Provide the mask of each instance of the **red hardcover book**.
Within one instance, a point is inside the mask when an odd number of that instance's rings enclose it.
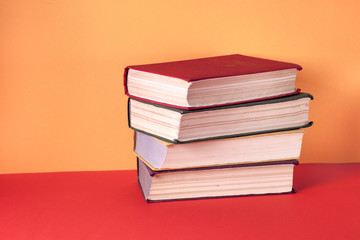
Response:
[[[237,54],[230,55],[196,59],[152,64],[129,66],[125,68],[124,77],[125,94],[133,98],[161,105],[184,109],[196,109],[269,99],[298,93],[300,90],[295,88],[295,83],[297,71],[303,69],[299,65],[291,63],[277,61],[241,55]]]

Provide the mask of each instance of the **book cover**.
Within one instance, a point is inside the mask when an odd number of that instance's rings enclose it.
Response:
[[[258,134],[270,133],[275,132],[294,130],[302,128],[306,128],[313,125],[312,121],[307,122],[307,123],[295,126],[278,128],[259,131],[255,131],[243,133],[238,134],[238,133],[231,134],[213,137],[195,139],[187,141],[181,141],[175,138],[174,140],[165,138],[156,134],[151,133],[138,128],[133,127],[131,124],[130,113],[131,109],[130,102],[132,98],[129,98],[128,103],[128,126],[132,129],[157,138],[167,142],[174,143],[187,143],[201,141],[211,140],[223,138],[229,138],[247,136]],[[265,105],[297,100],[303,98],[308,98],[313,99],[313,95],[306,93],[299,93],[299,94],[283,97],[266,100],[237,104],[222,106],[215,107],[202,109],[188,110],[159,105],[145,101],[137,100],[138,101],[161,108],[167,109],[178,112],[182,114],[194,113],[199,112],[214,111],[223,109],[248,107],[260,105]]]
[[[305,130],[301,129],[289,131],[252,135],[243,137],[227,138],[180,144],[169,143],[142,133],[134,131],[134,152],[152,171],[160,171],[191,168],[194,169],[214,166],[227,165],[236,165],[259,162],[273,162],[299,158],[301,150],[302,140]]]
[[[243,75],[260,73],[288,69],[295,68],[299,70],[303,69],[300,65],[296,64],[272,60],[236,54],[221,56],[171,62],[127,66],[124,71],[124,84],[125,94],[135,99],[146,101],[157,104],[184,109],[197,109],[209,107],[210,106],[190,107],[176,106],[168,103],[145,99],[139,96],[134,96],[128,93],[127,82],[127,77],[129,69],[132,69],[180,79],[188,82],[192,82],[207,79],[226,77]],[[249,100],[237,102],[218,104],[212,106],[220,106],[239,103],[263,100],[295,94],[300,92],[300,88],[295,91],[290,93],[281,94],[275,96],[263,97]]]
[[[245,168],[282,165],[298,165],[299,163],[297,159],[289,160],[279,161],[259,163],[255,163],[234,165],[227,165],[211,167],[207,167],[194,169],[170,170],[164,171],[154,171],[149,168],[141,159],[137,158],[137,170],[138,182],[142,193],[146,202],[150,203],[153,202],[157,202],[172,201],[183,200],[206,199],[210,198],[231,197],[268,195],[294,193],[296,192],[292,187],[290,190],[283,192],[261,193],[259,194],[242,194],[224,195],[214,196],[216,195],[208,196],[195,197],[175,198],[159,199],[153,200],[148,198],[152,187],[153,182],[153,178],[157,175],[163,174],[187,172],[193,172],[195,173],[201,171],[228,169]]]

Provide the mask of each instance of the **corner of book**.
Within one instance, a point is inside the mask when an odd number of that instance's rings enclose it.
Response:
[[[141,168],[140,163],[141,165],[140,161],[141,161],[138,157],[137,160],[137,174],[138,184],[140,188],[140,189],[145,201],[147,202],[150,200],[147,198],[147,194],[145,193],[143,184],[145,184],[142,180],[141,182],[141,178],[142,178],[145,176],[141,177],[140,174],[140,166]],[[148,167],[144,164],[142,164],[145,166],[146,169]],[[148,187],[150,187],[149,185]]]

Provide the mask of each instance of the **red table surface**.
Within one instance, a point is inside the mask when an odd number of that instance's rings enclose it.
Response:
[[[0,175],[0,239],[8,240],[19,239],[133,239],[355,239],[360,240],[360,164],[304,164],[296,166],[294,183],[297,193],[292,194],[242,197],[152,203],[145,203],[137,183],[135,170],[120,171],[18,174]]]

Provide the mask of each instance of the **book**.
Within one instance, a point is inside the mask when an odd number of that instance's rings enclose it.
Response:
[[[294,192],[293,187],[293,173],[294,165],[298,164],[298,160],[292,160],[284,161],[247,164],[232,166],[221,166],[205,168],[176,170],[160,171],[153,171],[144,163],[138,157],[137,162],[138,181],[144,197],[147,202],[153,202],[194,199],[241,196],[252,195],[278,194]]]
[[[291,130],[311,126],[313,122],[309,122],[309,102],[313,98],[310,94],[304,93],[273,99],[232,105],[211,108],[191,110],[186,110],[158,105],[130,98],[128,104],[128,121],[130,128],[156,137],[165,141],[176,143],[184,143],[222,138],[242,136],[279,131]]]
[[[124,81],[125,93],[132,98],[150,102],[161,105],[184,109],[193,109],[235,104],[249,101],[262,100],[298,93],[300,90],[295,88],[295,84],[297,72],[302,69],[299,65],[291,63],[283,62],[237,54],[195,59],[161,63],[127,66],[124,72]]]
[[[174,169],[196,168],[223,165],[231,165],[247,163],[276,161],[292,159],[298,159],[300,155],[303,136],[305,131],[301,130],[297,130],[263,134],[253,135],[244,137],[228,138],[180,144],[169,143],[139,132],[135,132],[135,138],[134,151],[148,167],[155,171]]]

